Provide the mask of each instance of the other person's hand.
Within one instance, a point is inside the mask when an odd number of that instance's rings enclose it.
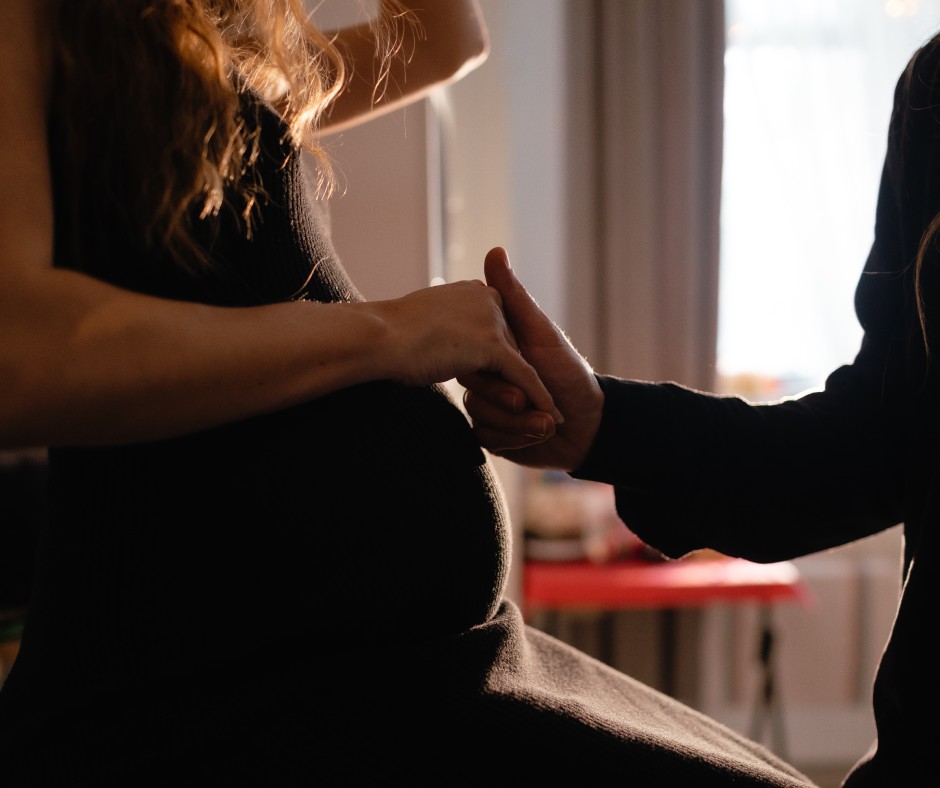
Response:
[[[464,402],[481,444],[494,454],[524,465],[573,470],[583,462],[594,440],[600,422],[604,396],[591,368],[563,333],[542,311],[513,272],[504,248],[496,247],[487,254],[484,265],[486,283],[499,293],[508,325],[523,356],[533,367],[549,391],[564,420],[559,424],[552,424],[551,419],[517,387],[496,376],[482,372],[458,377],[458,381],[466,390]]]

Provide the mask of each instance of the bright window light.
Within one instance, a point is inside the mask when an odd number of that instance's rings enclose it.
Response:
[[[723,390],[766,401],[822,385],[829,372],[854,358],[862,333],[853,311],[854,290],[872,241],[877,193],[895,84],[911,54],[940,28],[940,0],[726,0],[727,29],[724,122],[718,370]]]

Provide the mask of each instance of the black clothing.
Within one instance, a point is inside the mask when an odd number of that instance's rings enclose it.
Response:
[[[608,776],[615,768],[635,785],[807,786],[811,783],[756,744],[524,624],[518,607],[503,598],[510,557],[510,529],[499,484],[465,417],[442,388],[378,382],[348,388],[296,407],[170,440],[114,448],[50,448],[53,518],[45,533],[20,656],[0,694],[0,737],[5,786],[293,785],[340,784],[396,776],[433,784],[446,777]],[[184,275],[122,233],[80,239],[89,273],[146,293],[236,307],[301,297],[326,302],[360,299],[330,246],[306,186],[301,156],[279,144],[284,130],[275,115],[262,107],[263,153],[259,167],[267,195],[250,241],[226,213],[205,237],[220,269],[200,277]],[[73,238],[58,238],[58,250],[71,250]]]
[[[940,45],[936,39],[916,54],[897,85],[877,209],[874,242],[856,291],[856,311],[865,333],[856,359],[829,375],[824,390],[774,404],[749,404],[739,398],[712,396],[669,383],[654,384],[599,377],[606,397],[602,424],[592,454],[574,475],[614,483],[619,515],[645,541],[672,558],[706,547],[763,563],[788,559],[853,541],[903,523],[904,549],[900,608],[873,687],[878,744],[847,777],[846,788],[926,784],[939,702],[929,627],[939,595],[937,558],[940,380],[937,367],[940,252],[934,242],[924,263],[922,285],[932,363],[928,364],[915,301],[915,261],[921,237],[940,207]]]

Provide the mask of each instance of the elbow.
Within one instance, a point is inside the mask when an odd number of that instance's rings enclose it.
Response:
[[[491,47],[488,32],[482,21],[477,25],[473,26],[473,30],[463,37],[462,46],[452,50],[451,72],[444,81],[447,83],[456,82],[483,64],[489,58]]]
[[[459,80],[485,62],[489,56],[491,48],[489,33],[481,10],[476,2],[462,4],[463,10],[454,14],[440,10],[427,10],[418,15],[419,35],[423,40],[408,61],[407,69],[411,72],[410,78],[414,78],[430,87],[450,84]],[[447,13],[443,21],[439,17],[441,13]]]
[[[475,70],[484,63],[489,54],[489,48],[488,43],[484,42],[481,46],[466,54],[462,61],[456,65],[451,75],[444,83],[449,84],[460,80],[465,76]]]

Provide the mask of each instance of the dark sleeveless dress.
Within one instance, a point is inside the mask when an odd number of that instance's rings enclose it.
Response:
[[[470,779],[614,775],[632,785],[809,785],[808,781],[755,744],[524,624],[518,607],[503,597],[510,556],[510,529],[499,483],[462,413],[441,387],[408,387],[381,381],[350,388],[299,406],[171,440],[99,449],[50,448],[53,520],[43,538],[21,653],[0,695],[3,786],[343,785],[396,777],[420,785]],[[275,114],[259,106],[264,148],[259,167],[266,193],[251,241],[224,213],[206,232],[204,242],[221,265],[210,277],[184,276],[117,228],[107,237],[80,237],[87,272],[125,287],[162,296],[236,307],[301,298],[330,302],[360,299],[334,252],[307,183],[301,155],[279,143],[284,130]],[[58,250],[72,248],[75,237],[58,237]]]

